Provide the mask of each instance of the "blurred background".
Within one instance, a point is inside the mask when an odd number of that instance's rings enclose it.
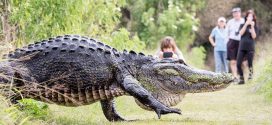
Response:
[[[272,32],[272,13],[270,10],[272,3],[270,0],[208,0],[204,1],[196,0],[139,0],[135,1],[131,0],[67,0],[1,0],[0,5],[1,20],[0,29],[0,45],[4,45],[11,44],[7,47],[1,47],[3,51],[7,51],[3,49],[13,50],[8,47],[20,47],[26,44],[51,37],[64,34],[78,34],[96,38],[121,50],[126,49],[132,49],[138,51],[143,50],[147,53],[153,55],[158,47],[159,40],[165,36],[173,36],[181,50],[188,59],[190,64],[201,68],[208,68],[213,69],[213,62],[212,48],[207,39],[212,29],[216,25],[217,17],[224,16],[231,19],[231,9],[237,6],[241,7],[243,12],[249,9],[255,9],[258,19],[258,24],[261,30],[261,36],[257,42],[264,42],[262,39]]]

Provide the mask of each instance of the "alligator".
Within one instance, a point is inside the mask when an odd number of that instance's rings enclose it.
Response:
[[[12,103],[16,103],[23,98],[28,98],[49,103],[66,106],[75,106],[88,105],[100,101],[103,112],[107,120],[112,121],[121,121],[126,120],[118,114],[115,108],[114,98],[120,96],[126,95],[134,97],[138,105],[144,109],[155,111],[159,119],[163,114],[174,113],[181,114],[181,110],[170,107],[177,105],[184,97],[186,93],[210,92],[223,89],[230,85],[233,78],[230,74],[224,73],[216,73],[209,71],[197,69],[187,65],[183,60],[177,59],[165,59],[161,60],[149,55],[147,56],[143,54],[125,50],[122,52],[95,39],[90,38],[78,35],[64,35],[51,38],[34,43],[21,48],[18,48],[6,55],[4,60],[0,62],[0,83],[3,96],[7,97]]]

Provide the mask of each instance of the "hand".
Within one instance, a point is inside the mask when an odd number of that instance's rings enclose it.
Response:
[[[249,25],[254,21],[249,20],[248,19],[245,23],[245,25]]]
[[[216,43],[213,43],[212,46],[215,47],[216,45]]]
[[[255,26],[255,22],[253,21],[251,21],[250,25],[252,26],[250,27],[254,27]]]
[[[250,28],[249,30],[250,34],[251,32],[252,34],[255,29],[254,28]]]

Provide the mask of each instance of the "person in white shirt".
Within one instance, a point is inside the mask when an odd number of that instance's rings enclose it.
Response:
[[[228,21],[227,26],[228,34],[228,38],[229,40],[227,44],[227,58],[230,62],[230,65],[231,71],[236,80],[234,81],[238,82],[237,65],[236,59],[237,59],[238,50],[241,37],[241,34],[240,36],[239,31],[240,25],[244,23],[245,22],[244,18],[241,17],[241,9],[237,7],[238,8],[233,8],[232,11],[233,18],[232,19]]]

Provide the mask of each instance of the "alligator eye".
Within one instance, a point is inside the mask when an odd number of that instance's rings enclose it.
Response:
[[[172,69],[161,69],[158,73],[158,74],[165,75],[169,75],[178,76],[179,74],[176,70]]]

